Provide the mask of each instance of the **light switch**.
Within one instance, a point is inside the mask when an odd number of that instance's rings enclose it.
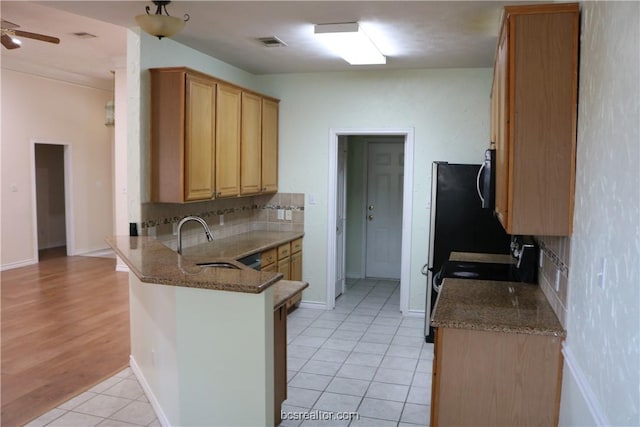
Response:
[[[277,219],[280,220],[284,220],[284,210],[282,209],[278,209],[277,214]]]
[[[292,211],[290,210],[286,210],[285,213],[285,220],[290,221],[292,220]]]

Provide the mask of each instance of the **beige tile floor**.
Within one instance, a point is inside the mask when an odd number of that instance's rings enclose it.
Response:
[[[127,368],[85,392],[64,403],[27,424],[26,427],[83,427],[96,426],[107,427],[160,426],[156,416],[142,389],[131,370]]]
[[[308,421],[284,420],[281,427],[331,426],[422,427],[429,425],[433,345],[424,343],[423,327],[425,319],[401,316],[399,308],[399,282],[385,280],[350,280],[344,295],[338,298],[334,311],[299,308],[288,317],[288,398],[283,405],[283,410],[290,413],[337,412],[345,411],[355,413],[351,420]],[[131,370],[128,368],[29,423],[27,427],[53,426],[64,427],[108,426],[112,427],[161,426],[143,391]]]

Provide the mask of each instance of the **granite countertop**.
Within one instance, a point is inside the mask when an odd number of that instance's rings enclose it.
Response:
[[[252,238],[241,235],[238,241],[244,242],[244,246],[231,244],[231,248],[225,249],[221,243],[232,238],[218,240],[210,243],[213,248],[210,253],[205,250],[206,244],[194,247],[203,246],[195,255],[183,257],[157,240],[147,237],[114,236],[106,239],[110,245],[142,282],[176,286],[249,293],[260,293],[283,277],[281,273],[257,271],[243,266],[239,269],[197,267],[196,262],[224,261],[233,263],[235,259],[243,257]],[[246,255],[262,250],[260,245],[266,245],[267,237],[276,238],[270,246],[275,246],[302,235],[302,233],[282,233],[258,232],[254,241],[260,244]],[[185,250],[187,254],[191,251]]]
[[[558,336],[565,337],[566,333],[539,286],[525,283],[458,279],[446,278],[443,283],[442,289],[438,297],[431,320],[431,325],[435,327],[441,327],[487,331]]]
[[[494,254],[484,253],[462,252],[451,252],[448,260],[455,261],[477,262],[492,263],[511,264],[515,264],[516,260],[511,255],[507,254]]]
[[[274,310],[277,309],[283,305],[290,299],[308,287],[308,283],[297,281],[281,280],[274,284]]]
[[[295,239],[302,237],[305,233],[299,232],[252,231],[221,239],[182,249],[183,257],[197,262],[201,262],[219,258],[224,259],[237,259],[281,245]]]

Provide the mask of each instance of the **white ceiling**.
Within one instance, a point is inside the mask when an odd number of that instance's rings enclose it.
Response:
[[[254,74],[289,73],[351,70],[355,68],[329,52],[313,37],[313,24],[358,21],[387,57],[387,65],[360,66],[356,69],[407,69],[457,67],[491,67],[502,6],[519,2],[491,1],[174,1],[167,8],[172,16],[190,15],[190,19],[175,40]],[[22,30],[55,36],[61,39],[60,46],[26,39],[20,49],[8,50],[2,48],[2,68],[25,69],[42,73],[53,73],[109,82],[111,69],[124,63],[126,44],[126,28],[137,26],[133,17],[144,12],[145,6],[156,7],[150,2],[132,1],[49,1],[44,2],[4,1],[0,3],[2,18],[20,25]],[[275,35],[286,43],[287,47],[263,47],[255,38]],[[90,39],[83,39],[73,36],[77,32],[88,32],[98,37]]]

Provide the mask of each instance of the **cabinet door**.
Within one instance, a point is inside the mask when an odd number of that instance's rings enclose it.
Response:
[[[278,102],[267,99],[263,99],[262,104],[262,167],[261,176],[262,192],[277,192],[278,186]]]
[[[262,118],[261,114],[262,108],[262,98],[252,93],[242,92],[242,99],[241,126],[241,154],[240,181],[241,183],[240,194],[244,195],[261,193],[261,138]]]
[[[214,188],[214,176],[213,172],[215,133],[215,109],[216,85],[211,81],[196,76],[186,75],[186,104],[184,162],[185,185],[184,194],[187,201],[212,199]]]
[[[494,84],[496,85],[495,117],[496,123],[495,127],[496,159],[495,204],[495,210],[500,221],[506,230],[508,226],[509,162],[510,149],[509,144],[509,95],[508,56],[509,21],[506,21],[505,26],[502,31],[497,53],[495,69],[496,76]]]
[[[216,190],[216,197],[222,197],[239,195],[240,185],[240,126],[241,104],[241,90],[235,87],[217,84],[216,133],[216,160],[215,164]]]
[[[302,252],[295,252],[290,257],[290,280],[301,281],[302,279]]]
[[[288,257],[278,261],[277,266],[278,264],[277,272],[283,274],[283,276],[282,280],[290,280],[291,275],[290,274],[290,258]]]
[[[436,337],[436,355],[437,361],[432,401],[432,426],[473,425],[510,426],[522,424],[544,426],[558,425],[560,390],[562,372],[561,337],[449,328],[440,328]]]

